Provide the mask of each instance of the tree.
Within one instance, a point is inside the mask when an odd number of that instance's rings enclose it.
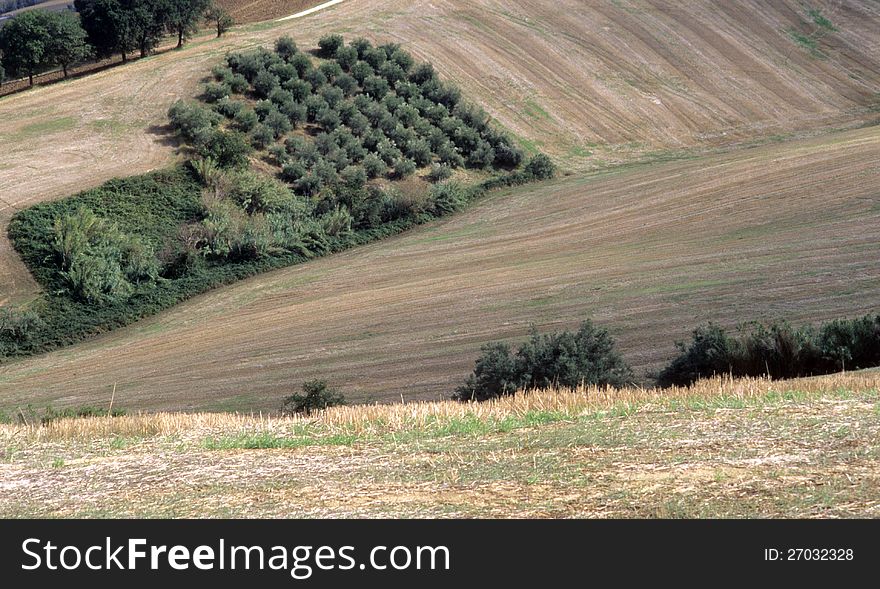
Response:
[[[90,44],[94,47],[99,55],[109,56],[115,53],[121,53],[123,62],[127,61],[127,54],[138,48],[142,57],[146,56],[157,46],[165,30],[169,11],[169,5],[164,4],[164,0],[74,0],[74,5],[79,13]]]
[[[314,380],[304,383],[302,394],[297,393],[285,398],[283,402],[282,413],[286,415],[301,414],[308,416],[315,411],[319,411],[333,406],[344,405],[345,401],[344,395],[328,388],[325,380]]]
[[[4,64],[13,76],[28,76],[30,85],[33,86],[33,76],[51,66],[50,50],[51,38],[49,29],[51,17],[49,13],[43,10],[35,10],[22,13],[11,20],[0,29],[0,51],[3,55]]]
[[[210,4],[207,9],[205,15],[206,21],[210,23],[216,28],[217,34],[217,38],[221,37],[223,33],[229,30],[234,23],[233,19],[224,8],[216,4]]]
[[[529,340],[520,346],[515,355],[511,355],[509,346],[499,343],[490,344],[482,348],[483,354],[476,362],[474,371],[463,385],[457,388],[453,398],[462,401],[480,401],[512,394],[519,390],[525,391],[557,387],[576,387],[581,385],[622,386],[631,381],[633,373],[615,349],[615,343],[606,330],[598,328],[590,321],[584,321],[576,332],[567,331],[545,335],[534,332]]]
[[[49,24],[50,41],[48,50],[50,58],[54,64],[61,66],[65,78],[68,78],[68,66],[89,58],[92,52],[91,48],[86,41],[86,33],[80,23],[80,18],[70,12],[51,13],[52,17]]]
[[[164,17],[165,24],[170,31],[176,34],[178,39],[177,48],[183,47],[184,42],[189,39],[194,32],[198,30],[198,23],[210,6],[210,0],[167,0]]]

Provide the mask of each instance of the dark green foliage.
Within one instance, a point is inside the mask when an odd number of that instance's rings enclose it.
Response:
[[[687,385],[701,378],[717,375],[748,376],[768,376],[772,378],[791,378],[880,366],[880,314],[851,320],[839,320],[826,323],[817,328],[808,326],[796,328],[784,322],[767,325],[753,323],[742,326],[737,335],[730,335],[721,327],[711,323],[694,330],[690,344],[679,343],[679,354],[662,370],[657,379],[660,386]]]
[[[205,13],[205,20],[215,28],[217,34],[217,38],[219,38],[227,31],[231,28],[234,23],[232,18],[225,9],[214,3],[211,3]]]
[[[332,35],[327,35],[320,38],[318,43],[319,49],[318,56],[325,58],[332,58],[336,53],[344,44],[344,40],[341,35],[331,34]]]
[[[453,398],[462,401],[482,401],[514,393],[519,390],[525,391],[555,387],[576,387],[584,385],[593,385],[621,387],[631,382],[633,376],[631,370],[616,350],[614,342],[606,330],[596,327],[591,321],[584,321],[576,332],[565,331],[544,335],[534,332],[529,340],[521,345],[514,355],[506,344],[495,343],[482,347],[483,355],[477,360],[474,371],[463,385],[457,388]]]
[[[76,16],[69,12],[52,12],[38,9],[18,14],[0,27],[0,54],[3,58],[5,72],[13,76],[27,76],[32,86],[34,75],[51,68],[61,66],[66,78],[69,66],[90,57],[91,49],[86,40],[86,34]]]
[[[527,176],[535,180],[544,180],[553,178],[555,174],[555,166],[548,156],[541,154],[537,154],[531,158],[525,167],[524,171]]]
[[[180,136],[191,143],[200,143],[206,139],[207,135],[213,132],[213,128],[220,122],[220,116],[210,110],[194,102],[178,100],[170,107],[168,114],[171,125]]]
[[[388,81],[384,78],[376,75],[371,75],[366,78],[363,83],[364,92],[368,95],[377,100],[382,98],[389,92],[390,88]]]
[[[328,388],[325,380],[314,380],[304,383],[302,393],[296,393],[284,399],[282,407],[282,414],[287,415],[301,414],[308,416],[315,412],[331,407],[345,404],[345,398],[343,394]]]
[[[219,101],[224,98],[228,98],[231,93],[230,87],[224,82],[209,82],[205,87],[203,95],[206,101],[211,103]]]
[[[214,159],[220,166],[229,168],[245,166],[248,162],[248,157],[252,151],[250,143],[245,135],[236,131],[214,131],[210,137],[197,151],[202,157]]]
[[[463,186],[455,182],[448,182],[432,186],[429,192],[430,199],[433,204],[433,211],[435,215],[440,216],[446,215],[459,210],[464,207],[468,200],[468,196]]]
[[[353,66],[357,63],[359,57],[358,52],[354,47],[348,46],[350,47],[339,47],[335,54],[335,59],[344,72],[349,72]]]
[[[298,52],[297,43],[289,36],[283,36],[278,39],[275,44],[275,52],[283,59],[289,63]]]

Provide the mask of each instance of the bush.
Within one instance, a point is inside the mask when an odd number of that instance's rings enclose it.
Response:
[[[227,84],[223,82],[209,82],[205,87],[203,95],[206,101],[212,103],[228,97],[232,91]]]
[[[347,72],[358,62],[358,52],[354,47],[348,46],[350,47],[339,47],[335,54],[335,59],[342,69]]]
[[[239,129],[245,132],[251,131],[259,122],[259,118],[254,109],[244,106],[235,113],[233,119]]]
[[[304,383],[302,393],[296,393],[284,399],[282,407],[282,415],[295,415],[300,414],[308,416],[315,412],[331,407],[345,404],[345,398],[343,394],[328,388],[325,380],[315,380]]]
[[[558,387],[572,388],[584,385],[593,385],[621,387],[632,380],[632,371],[616,351],[614,342],[606,330],[598,328],[590,321],[584,321],[576,332],[565,331],[548,335],[539,335],[536,331],[513,355],[507,345],[498,342],[482,347],[483,354],[476,362],[474,371],[463,385],[457,388],[452,398],[462,401],[482,401],[514,393],[519,390],[525,391]]]
[[[428,177],[429,180],[434,183],[440,182],[446,180],[452,176],[453,172],[452,168],[448,165],[440,163],[434,163],[431,167]]]
[[[282,36],[275,42],[275,52],[283,59],[289,62],[298,52],[297,43],[289,36]]]
[[[377,155],[370,153],[365,156],[362,163],[362,166],[368,178],[373,179],[383,176],[387,173],[387,165]]]
[[[410,176],[417,170],[416,164],[413,160],[406,157],[398,157],[393,164],[393,173],[395,178],[402,179]]]
[[[213,158],[221,167],[228,168],[245,166],[248,162],[248,156],[252,153],[252,148],[246,136],[236,131],[216,131],[200,150],[200,156],[207,158]]]
[[[460,210],[467,202],[467,196],[464,188],[458,182],[447,182],[440,184],[436,184],[430,188],[429,197],[432,203],[432,211],[435,216],[442,216]]]
[[[330,58],[334,57],[336,53],[344,44],[344,40],[342,36],[337,34],[330,34],[332,35],[327,35],[320,38],[318,43],[319,49],[318,55],[323,58]]]
[[[218,114],[193,102],[178,100],[170,108],[168,114],[171,125],[179,135],[191,142],[198,140],[203,133],[213,128],[220,120]]]
[[[555,174],[555,166],[548,156],[541,154],[537,154],[531,158],[525,167],[524,172],[528,177],[537,180],[544,180],[553,178]]]
[[[701,378],[728,374],[732,376],[766,376],[773,379],[798,377],[825,374],[847,369],[862,369],[880,365],[880,315],[849,320],[840,320],[827,323],[817,329],[810,327],[795,328],[784,322],[768,324],[751,323],[741,326],[737,335],[731,336],[720,326],[710,323],[694,330],[690,344],[678,343],[679,354],[657,375],[658,386],[686,386]]]

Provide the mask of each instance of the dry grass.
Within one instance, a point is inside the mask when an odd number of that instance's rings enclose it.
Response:
[[[427,403],[388,406],[335,408],[311,420],[210,414],[169,414],[59,421],[44,427],[1,426],[0,435],[0,517],[495,517],[877,517],[880,513],[880,375],[875,371],[785,382],[712,379],[687,389],[663,391],[632,389],[611,394],[604,390],[550,391],[483,404]]]
[[[687,387],[673,387],[665,389],[635,387],[620,389],[591,386],[568,390],[550,389],[522,393],[481,403],[463,403],[449,400],[441,401],[344,406],[331,408],[309,417],[296,416],[280,417],[274,414],[196,413],[162,413],[101,417],[55,419],[46,424],[23,423],[0,425],[0,439],[26,441],[30,443],[101,439],[121,437],[159,437],[184,436],[188,439],[200,439],[208,436],[289,432],[304,427],[310,435],[322,436],[343,433],[355,436],[384,435],[441,428],[457,420],[469,419],[488,423],[522,418],[530,414],[550,414],[557,420],[574,419],[611,410],[625,412],[650,409],[655,405],[748,402],[791,391],[803,396],[816,396],[835,391],[862,393],[880,391],[880,371],[864,371],[776,382],[765,378],[732,379],[725,377],[706,379]]]

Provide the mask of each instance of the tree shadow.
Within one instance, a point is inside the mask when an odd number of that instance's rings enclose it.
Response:
[[[154,124],[147,127],[146,130],[147,134],[152,135],[156,137],[155,142],[162,145],[174,148],[177,152],[181,152],[184,147],[183,143],[174,131],[170,124],[158,125],[159,124]]]

